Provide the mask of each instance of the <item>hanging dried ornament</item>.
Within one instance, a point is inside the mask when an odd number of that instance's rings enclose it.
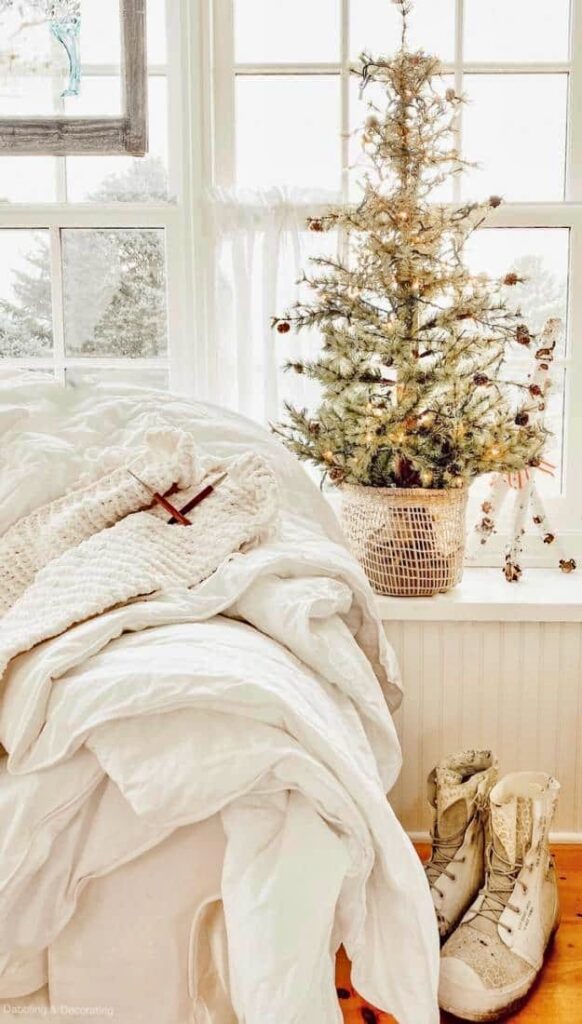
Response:
[[[16,32],[31,25],[41,25],[45,22],[51,34],[62,46],[66,53],[68,64],[68,81],[61,97],[78,96],[80,92],[81,74],[80,40],[81,18],[81,0],[0,0],[0,17],[12,11],[16,13],[20,20],[20,27]],[[6,33],[6,26],[0,26],[0,35]],[[0,53],[0,57],[5,55],[7,47],[4,47],[4,54]]]
[[[496,474],[491,478],[490,495],[481,505],[482,517],[475,527],[482,549],[497,530],[497,525],[504,502],[511,493],[516,494],[510,542],[506,548],[503,571],[507,582],[518,582],[523,572],[521,564],[528,514],[538,530],[543,544],[548,546],[556,544],[559,555],[564,556],[555,530],[551,528],[537,485],[537,473],[541,472],[552,475],[554,467],[544,459],[533,459],[526,470],[508,474]],[[540,337],[540,346],[534,354],[535,363],[531,383],[528,387],[529,394],[535,397],[547,394],[551,388],[550,371],[558,338],[562,328],[562,321],[552,317],[546,323]],[[522,410],[516,414],[515,421],[518,426],[526,426],[534,416],[538,425],[543,425],[544,402],[536,406],[532,416]],[[574,558],[559,557],[558,566],[563,573],[571,573],[577,568]],[[532,339],[524,326],[523,333],[527,332],[528,345]],[[516,340],[520,340],[519,326]]]

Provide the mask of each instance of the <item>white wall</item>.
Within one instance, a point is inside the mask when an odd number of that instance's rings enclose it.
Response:
[[[442,755],[467,747],[491,747],[498,755],[501,771],[533,769],[552,772],[563,785],[555,828],[563,840],[582,839],[582,622],[482,622],[398,621],[385,624],[386,633],[400,660],[405,697],[396,719],[403,747],[404,770],[390,798],[405,828],[412,833],[427,830],[430,819],[426,802],[426,775]]]

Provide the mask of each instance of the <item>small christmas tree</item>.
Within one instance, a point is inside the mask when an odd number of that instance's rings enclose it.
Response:
[[[498,280],[470,273],[462,259],[467,238],[502,201],[498,196],[456,207],[428,202],[434,191],[464,169],[455,144],[455,118],[462,99],[451,87],[439,93],[440,63],[422,51],[412,52],[407,47],[407,20],[412,0],[393,0],[402,11],[402,47],[391,60],[362,55],[359,73],[364,91],[373,82],[385,88],[386,104],[380,111],[372,102],[361,136],[368,164],[361,203],[336,209],[308,223],[312,231],[336,230],[348,237],[347,259],[313,258],[314,272],[302,279],[314,294],[313,302],[299,302],[273,323],[280,333],[316,327],[322,334],[322,352],[315,360],[290,362],[287,367],[320,383],[322,402],[313,414],[287,404],[287,420],[276,428],[296,455],[323,468],[332,481],[380,487],[460,488],[483,473],[514,471],[539,464],[547,433],[530,413],[534,399],[526,383],[506,380],[503,369],[512,346],[529,346],[534,338],[519,312],[507,307],[503,290],[522,281],[514,272]]]

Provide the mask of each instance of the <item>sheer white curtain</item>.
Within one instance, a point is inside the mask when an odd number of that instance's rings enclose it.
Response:
[[[209,396],[212,401],[238,411],[261,422],[274,421],[280,417],[285,398],[300,406],[311,406],[318,394],[313,385],[295,372],[284,373],[282,367],[286,360],[313,356],[320,340],[315,332],[279,334],[271,326],[271,318],[280,314],[300,296],[309,292],[296,284],[302,270],[309,271],[309,256],[334,252],[338,242],[333,235],[310,232],[306,227],[306,218],[320,212],[338,197],[317,193],[273,189],[257,192],[233,192],[215,189],[209,197],[207,224],[210,261],[208,362]]]

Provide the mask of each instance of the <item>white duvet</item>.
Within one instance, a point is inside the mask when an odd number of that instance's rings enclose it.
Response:
[[[337,1024],[342,1020],[334,984],[334,955],[342,941],[353,962],[353,985],[372,1003],[394,1014],[401,1024],[435,1024],[438,948],[434,913],[422,869],[385,796],[399,775],[400,751],[389,710],[400,700],[397,668],[373,609],[373,598],[361,570],[346,552],[330,509],[298,465],[263,430],[229,413],[154,393],[124,389],[64,391],[56,384],[23,382],[0,385],[0,530],[77,482],[117,463],[148,427],[164,422],[190,430],[203,450],[222,459],[252,448],[267,459],[278,476],[282,506],[281,525],[273,539],[228,561],[201,585],[132,602],[82,623],[12,659],[4,673],[0,705],[0,739],[9,755],[0,762],[0,967],[0,995],[19,995],[36,975],[38,957],[70,920],[83,885],[157,845],[176,828],[220,812],[227,838],[221,893],[229,948],[230,998],[240,1024]],[[205,985],[198,984],[193,1021],[223,1024]]]

